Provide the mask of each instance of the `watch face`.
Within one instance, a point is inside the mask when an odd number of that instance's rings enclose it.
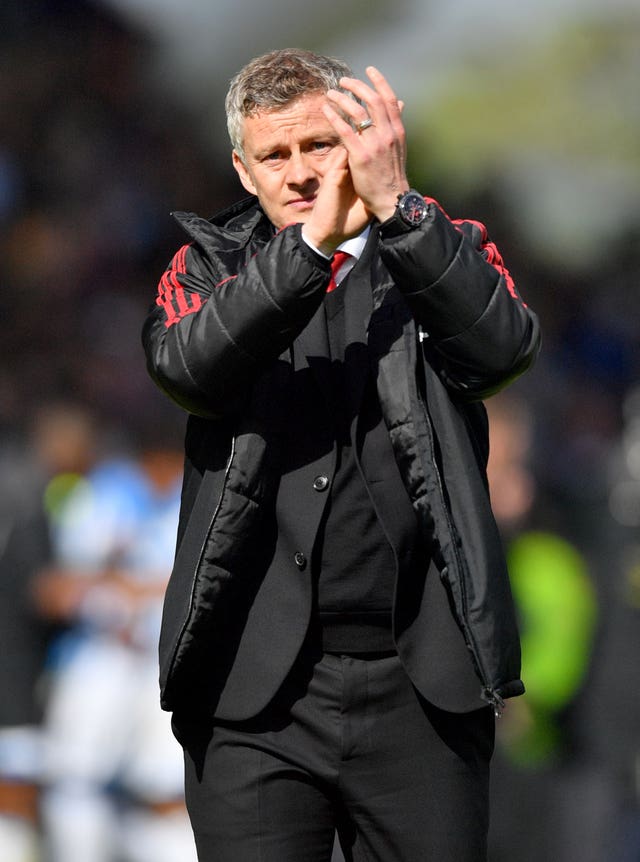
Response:
[[[406,223],[412,226],[417,226],[421,224],[426,217],[428,209],[427,205],[423,197],[420,193],[413,191],[409,191],[402,196],[398,203],[398,210],[401,217]]]

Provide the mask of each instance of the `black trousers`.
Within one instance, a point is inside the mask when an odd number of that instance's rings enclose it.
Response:
[[[346,862],[486,862],[489,766],[494,740],[494,717],[489,708],[462,715],[440,711],[419,697],[396,656],[358,658],[324,654],[306,675],[300,666],[274,703],[257,718],[243,722],[215,722],[175,716],[174,728],[185,749],[186,797],[200,862],[329,862],[336,828]]]

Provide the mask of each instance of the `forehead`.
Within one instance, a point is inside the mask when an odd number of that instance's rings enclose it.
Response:
[[[262,148],[269,143],[275,142],[283,138],[293,140],[302,139],[321,131],[333,131],[332,127],[321,109],[326,102],[325,93],[311,93],[298,98],[278,109],[262,110],[244,119],[244,149]]]

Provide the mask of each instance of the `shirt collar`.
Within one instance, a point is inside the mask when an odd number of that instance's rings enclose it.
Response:
[[[358,260],[363,253],[371,228],[371,224],[368,224],[360,234],[347,240],[338,246],[338,250],[346,252]]]

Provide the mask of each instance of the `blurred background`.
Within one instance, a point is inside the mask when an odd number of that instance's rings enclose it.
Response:
[[[506,546],[523,635],[525,697],[512,701],[498,727],[490,862],[638,862],[640,858],[640,11],[636,0],[544,0],[521,4],[497,0],[331,0],[303,7],[290,0],[4,0],[0,10],[0,318],[3,322],[0,403],[0,853],[3,862],[185,862],[194,858],[182,805],[179,758],[155,694],[155,647],[160,601],[170,566],[175,522],[184,418],[152,385],[146,374],[138,333],[162,271],[183,239],[169,214],[176,209],[211,215],[243,193],[231,168],[222,105],[229,79],[249,58],[277,47],[298,46],[345,58],[360,76],[370,62],[382,69],[406,105],[412,184],[440,202],[452,217],[471,217],[487,223],[525,299],[542,317],[544,347],[536,368],[508,391],[490,400],[492,496]]]

